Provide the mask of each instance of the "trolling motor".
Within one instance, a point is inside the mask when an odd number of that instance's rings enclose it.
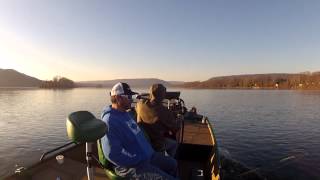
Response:
[[[86,143],[86,152],[87,168],[87,172],[88,180],[93,180],[94,178],[93,172],[92,161],[93,159],[97,159],[93,156],[92,149],[92,147],[93,143],[97,142],[97,140],[101,138],[105,135],[107,128],[106,124],[102,121],[98,119],[96,119],[94,115],[87,111],[76,111],[78,112],[71,113],[68,117],[66,122],[67,130],[67,134],[70,140],[71,139],[73,142],[78,143]]]

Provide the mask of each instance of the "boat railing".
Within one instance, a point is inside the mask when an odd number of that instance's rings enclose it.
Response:
[[[69,142],[63,145],[48,151],[43,153],[41,157],[40,156],[40,161],[41,161],[48,155],[52,153],[62,149],[71,145],[73,144],[77,145],[76,144],[75,142]]]

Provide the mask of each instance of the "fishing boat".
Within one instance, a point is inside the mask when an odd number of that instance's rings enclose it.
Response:
[[[68,137],[73,141],[45,153],[40,157],[40,161],[33,165],[27,168],[21,167],[17,169],[14,174],[6,178],[8,180],[19,179],[26,179],[43,180],[47,179],[60,180],[65,180],[70,179],[74,180],[93,179],[122,179],[114,173],[112,163],[108,162],[103,156],[99,140],[106,133],[106,124],[102,121],[94,117],[90,112],[84,111],[78,111],[70,114],[67,118],[67,131]],[[254,173],[244,176],[237,176],[240,172],[231,172],[240,169],[243,173],[249,170],[243,167],[239,168],[229,167],[225,170],[220,164],[230,163],[223,158],[224,162],[220,162],[220,158],[217,141],[214,132],[214,127],[207,117],[198,114],[193,111],[187,111],[184,102],[180,97],[180,92],[167,92],[166,98],[164,104],[175,113],[176,117],[182,119],[181,129],[176,138],[179,144],[176,156],[178,163],[179,178],[185,180],[198,180],[202,179],[206,180],[235,179],[261,179]],[[136,99],[147,98],[149,94],[141,94]]]

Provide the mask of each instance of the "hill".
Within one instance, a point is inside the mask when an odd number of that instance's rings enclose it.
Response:
[[[39,87],[42,81],[38,79],[24,74],[19,72],[12,69],[0,69],[0,87]]]
[[[179,87],[189,88],[210,89],[260,89],[258,88],[265,89],[320,89],[320,74],[317,72],[313,73],[309,73],[287,74],[283,73],[275,74],[262,74],[240,75],[224,76],[218,77],[214,77],[202,82],[198,81],[194,82],[188,82],[181,85]]]
[[[160,79],[152,78],[140,78],[138,79],[118,79],[110,80],[92,81],[84,81],[76,82],[76,86],[79,87],[111,87],[118,82],[124,82],[128,83],[131,87],[135,88],[144,87],[150,87],[152,84],[159,83],[163,84],[165,86],[170,86],[172,85],[168,82]]]

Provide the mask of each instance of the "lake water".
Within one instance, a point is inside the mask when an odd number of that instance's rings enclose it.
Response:
[[[282,179],[320,179],[320,91],[237,90],[188,90],[182,89],[181,97],[185,100],[187,107],[196,106],[199,113],[205,114],[214,124],[214,128],[221,151],[236,160],[252,168],[258,167],[260,172],[274,174]],[[16,165],[28,166],[38,161],[42,153],[68,142],[65,125],[65,119],[70,112],[81,110],[87,110],[99,117],[103,106],[109,103],[109,98],[105,89],[80,89],[64,90],[22,89],[0,89],[0,178],[13,172]],[[137,92],[147,92],[139,88]]]

